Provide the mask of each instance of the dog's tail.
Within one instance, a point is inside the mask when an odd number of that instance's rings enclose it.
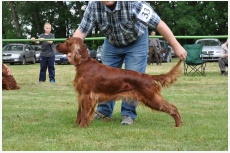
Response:
[[[182,69],[180,66],[180,65],[182,61],[183,60],[179,60],[177,64],[167,73],[166,74],[154,75],[152,76],[155,81],[159,82],[162,86],[162,87],[166,87],[170,85],[175,82],[180,75],[181,75]]]

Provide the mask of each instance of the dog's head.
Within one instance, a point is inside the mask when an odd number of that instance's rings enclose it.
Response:
[[[7,77],[12,75],[10,74],[9,74],[7,69],[8,69],[3,63],[2,66],[2,77]]]
[[[71,60],[74,65],[80,64],[82,60],[88,59],[89,57],[89,56],[86,45],[84,44],[82,39],[77,37],[70,37],[69,39],[68,37],[64,43],[60,43],[56,46],[56,50],[61,53],[65,54],[69,54],[70,52],[71,56]]]

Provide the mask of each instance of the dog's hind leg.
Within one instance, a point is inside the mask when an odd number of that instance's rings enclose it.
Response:
[[[152,109],[164,112],[169,114],[174,118],[176,125],[176,127],[179,127],[180,126],[182,121],[179,113],[177,107],[172,104],[168,103],[162,96],[157,94],[158,95],[154,95],[154,98],[150,100],[144,100],[143,102],[144,104]]]
[[[182,122],[180,115],[178,111],[177,107],[172,104],[168,103],[165,99],[159,110],[169,114],[174,118],[176,125],[176,127],[180,127],[180,126]]]
[[[81,120],[81,109],[79,105],[78,108],[78,109],[76,121],[77,124],[80,124]]]
[[[80,94],[79,93],[78,100],[78,108],[77,117],[75,122],[78,124],[80,124],[81,120],[81,112],[82,106],[81,102],[83,101]]]

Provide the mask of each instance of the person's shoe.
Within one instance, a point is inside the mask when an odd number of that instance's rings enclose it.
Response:
[[[55,83],[55,80],[50,80],[50,83]]]
[[[134,121],[133,120],[131,117],[125,115],[125,116],[122,117],[122,120],[121,125],[129,125],[133,124]]]
[[[106,122],[111,121],[112,118],[104,115],[101,113],[97,111],[94,113],[94,120],[103,120],[101,121]]]
[[[227,75],[226,71],[222,71],[224,72],[221,72],[222,77],[223,76],[227,76]]]
[[[94,119],[101,119],[106,118],[104,117],[106,116],[101,113],[97,111],[95,111],[94,115]]]

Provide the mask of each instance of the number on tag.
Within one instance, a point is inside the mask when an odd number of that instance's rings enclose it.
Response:
[[[148,22],[151,18],[153,13],[152,9],[148,6],[149,5],[143,4],[143,6],[140,12],[137,17],[138,18],[143,21],[146,22]]]

